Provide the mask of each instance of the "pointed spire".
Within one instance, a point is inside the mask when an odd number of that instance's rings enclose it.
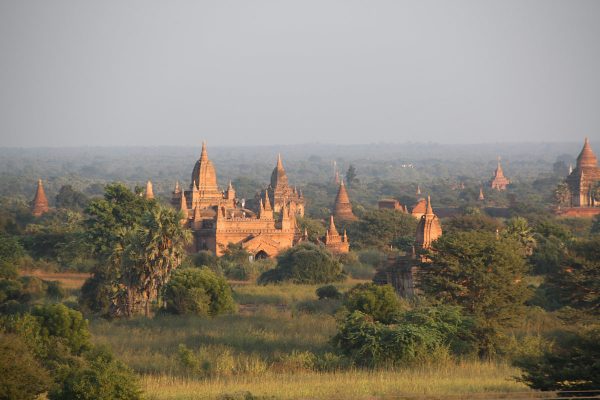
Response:
[[[501,164],[501,158],[502,157],[498,156],[497,161],[497,168],[495,172],[496,179],[497,178],[502,177],[504,176]]]
[[[208,160],[207,150],[206,141],[203,141],[202,144],[202,146],[200,160],[204,161]]]
[[[38,217],[45,213],[49,211],[49,207],[47,198],[43,187],[42,180],[38,178],[36,193],[32,202],[32,215]]]
[[[200,207],[198,204],[194,209],[194,214],[193,218],[195,222],[197,222],[201,220],[201,212]]]
[[[479,196],[479,200],[482,201],[485,199],[484,192],[483,194],[483,189],[484,188],[480,187]]]
[[[276,189],[279,187],[286,187],[288,184],[288,180],[282,161],[281,155],[279,152],[276,166],[274,169],[271,176],[271,188]]]
[[[419,184],[417,185],[416,194],[417,196],[421,195],[421,189]]]
[[[588,138],[586,136],[584,143],[584,145],[577,159],[577,167],[580,168],[593,167],[597,167],[598,162],[596,156],[593,151],[589,142]]]
[[[333,210],[333,215],[340,220],[346,220],[351,221],[357,219],[352,210],[352,206],[343,180],[341,180],[339,187],[338,192],[336,196],[334,205]]]
[[[427,199],[427,203],[426,214],[429,215],[434,215],[434,214],[431,203],[430,196],[428,195]]]
[[[330,218],[329,227],[327,231],[327,235],[330,236],[339,236],[339,234],[336,228],[334,221],[334,216],[330,214]]]
[[[343,242],[348,242],[348,239],[346,229],[344,229],[344,231],[342,239]]]
[[[148,180],[146,185],[145,196],[146,199],[152,199],[154,198],[153,187],[152,182],[149,180]]]
[[[267,190],[265,190],[264,197],[265,197],[264,206],[265,211],[269,211],[272,210],[271,201],[270,203],[269,195]]]
[[[173,193],[173,194],[177,194],[181,193],[181,189],[179,181],[177,179],[175,186]]]
[[[183,211],[187,214],[187,202],[185,196],[185,194],[182,190],[180,200],[179,209]]]

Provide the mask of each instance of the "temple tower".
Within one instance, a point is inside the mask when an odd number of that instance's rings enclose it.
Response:
[[[337,230],[334,221],[334,216],[331,214],[330,219],[329,226],[324,239],[324,243],[327,249],[334,253],[345,253],[349,252],[349,243],[345,230],[343,236],[340,235]]]
[[[49,207],[47,198],[43,187],[42,180],[38,179],[37,187],[35,196],[32,202],[31,212],[33,216],[38,217],[49,211]]]
[[[599,206],[598,201],[594,193],[595,189],[600,181],[600,168],[598,168],[598,160],[591,147],[588,138],[585,138],[584,145],[577,159],[577,162],[575,167],[567,178],[567,182],[571,198],[571,207],[588,208]]]
[[[333,214],[338,220],[345,221],[353,221],[358,219],[352,212],[352,207],[343,179],[339,185],[339,189],[335,199]]]
[[[304,214],[305,201],[301,192],[294,187],[290,186],[286,172],[284,168],[281,155],[279,153],[276,165],[272,172],[271,177],[270,184],[267,190],[274,212],[280,212],[284,206],[292,210],[298,215],[303,216]]]
[[[481,201],[483,201],[485,198],[484,194],[483,189],[481,186],[480,188],[478,200]]]
[[[149,180],[148,180],[146,185],[145,194],[145,198],[149,200],[152,199],[154,199],[153,186],[151,181]]]
[[[501,164],[501,160],[498,156],[498,164],[493,177],[490,183],[491,188],[502,191],[507,189],[506,188],[510,183],[509,179],[504,176],[503,170]]]
[[[433,211],[429,195],[427,201],[426,212],[422,215],[417,227],[416,234],[415,247],[422,249],[430,249],[431,243],[441,236],[442,232],[440,221]]]

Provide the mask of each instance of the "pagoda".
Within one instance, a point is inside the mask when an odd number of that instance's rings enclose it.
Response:
[[[498,157],[498,163],[493,177],[490,183],[490,188],[501,191],[506,190],[507,186],[510,184],[510,180],[504,176],[503,170],[501,164],[500,157]]]
[[[345,230],[343,235],[340,235],[337,230],[334,221],[334,216],[331,214],[329,226],[325,236],[324,243],[327,249],[333,253],[339,254],[342,253],[349,253],[349,243],[347,235]]]
[[[588,138],[585,138],[583,147],[577,159],[576,165],[567,178],[566,182],[568,189],[568,203],[566,208],[559,208],[558,213],[565,216],[572,216],[589,217],[600,214],[600,197],[598,192],[598,188],[600,181],[600,171],[597,158],[592,149]]]
[[[42,180],[38,179],[37,187],[36,192],[34,198],[32,202],[31,214],[36,217],[38,217],[49,211],[49,206],[47,198],[43,187]]]
[[[353,213],[351,204],[343,179],[340,183],[337,195],[336,196],[334,205],[333,210],[333,214],[338,220],[345,221],[354,221],[358,219]]]

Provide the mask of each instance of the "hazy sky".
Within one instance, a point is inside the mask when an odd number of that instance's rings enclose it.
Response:
[[[206,139],[211,145],[252,144],[415,142],[581,141],[586,135],[600,145],[600,1],[490,1],[308,0],[120,1],[0,0],[0,146],[128,145],[195,145]]]

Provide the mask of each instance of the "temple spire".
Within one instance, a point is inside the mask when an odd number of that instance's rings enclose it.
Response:
[[[586,136],[584,143],[584,145],[577,159],[577,167],[581,169],[582,168],[590,168],[597,167],[598,162],[597,158],[592,149],[588,139]]]
[[[329,227],[327,232],[327,236],[339,236],[339,234],[336,228],[334,221],[334,216],[330,214],[330,218]]]
[[[483,188],[481,187],[480,186],[479,197],[478,199],[481,201],[483,201],[485,198],[483,191]]]
[[[333,215],[340,220],[346,220],[350,221],[358,219],[353,213],[351,203],[343,180],[341,180],[339,188],[336,197],[333,209]]]
[[[268,192],[269,191],[265,190],[265,195],[264,208],[267,212],[268,211],[272,210],[272,206],[270,201]]]
[[[145,194],[145,198],[149,200],[152,199],[154,199],[153,186],[151,181],[149,180],[148,179],[146,186]]]
[[[427,199],[427,203],[426,214],[429,215],[434,215],[434,213],[431,204],[430,196],[428,195]]]
[[[416,194],[417,196],[421,195],[421,189],[419,184],[417,185]]]
[[[202,142],[202,146],[200,160],[204,161],[207,160],[208,160],[207,149],[206,141],[205,140]]]
[[[32,202],[32,215],[38,217],[45,213],[49,211],[49,207],[47,198],[43,187],[42,180],[38,179],[37,187],[35,196]]]

